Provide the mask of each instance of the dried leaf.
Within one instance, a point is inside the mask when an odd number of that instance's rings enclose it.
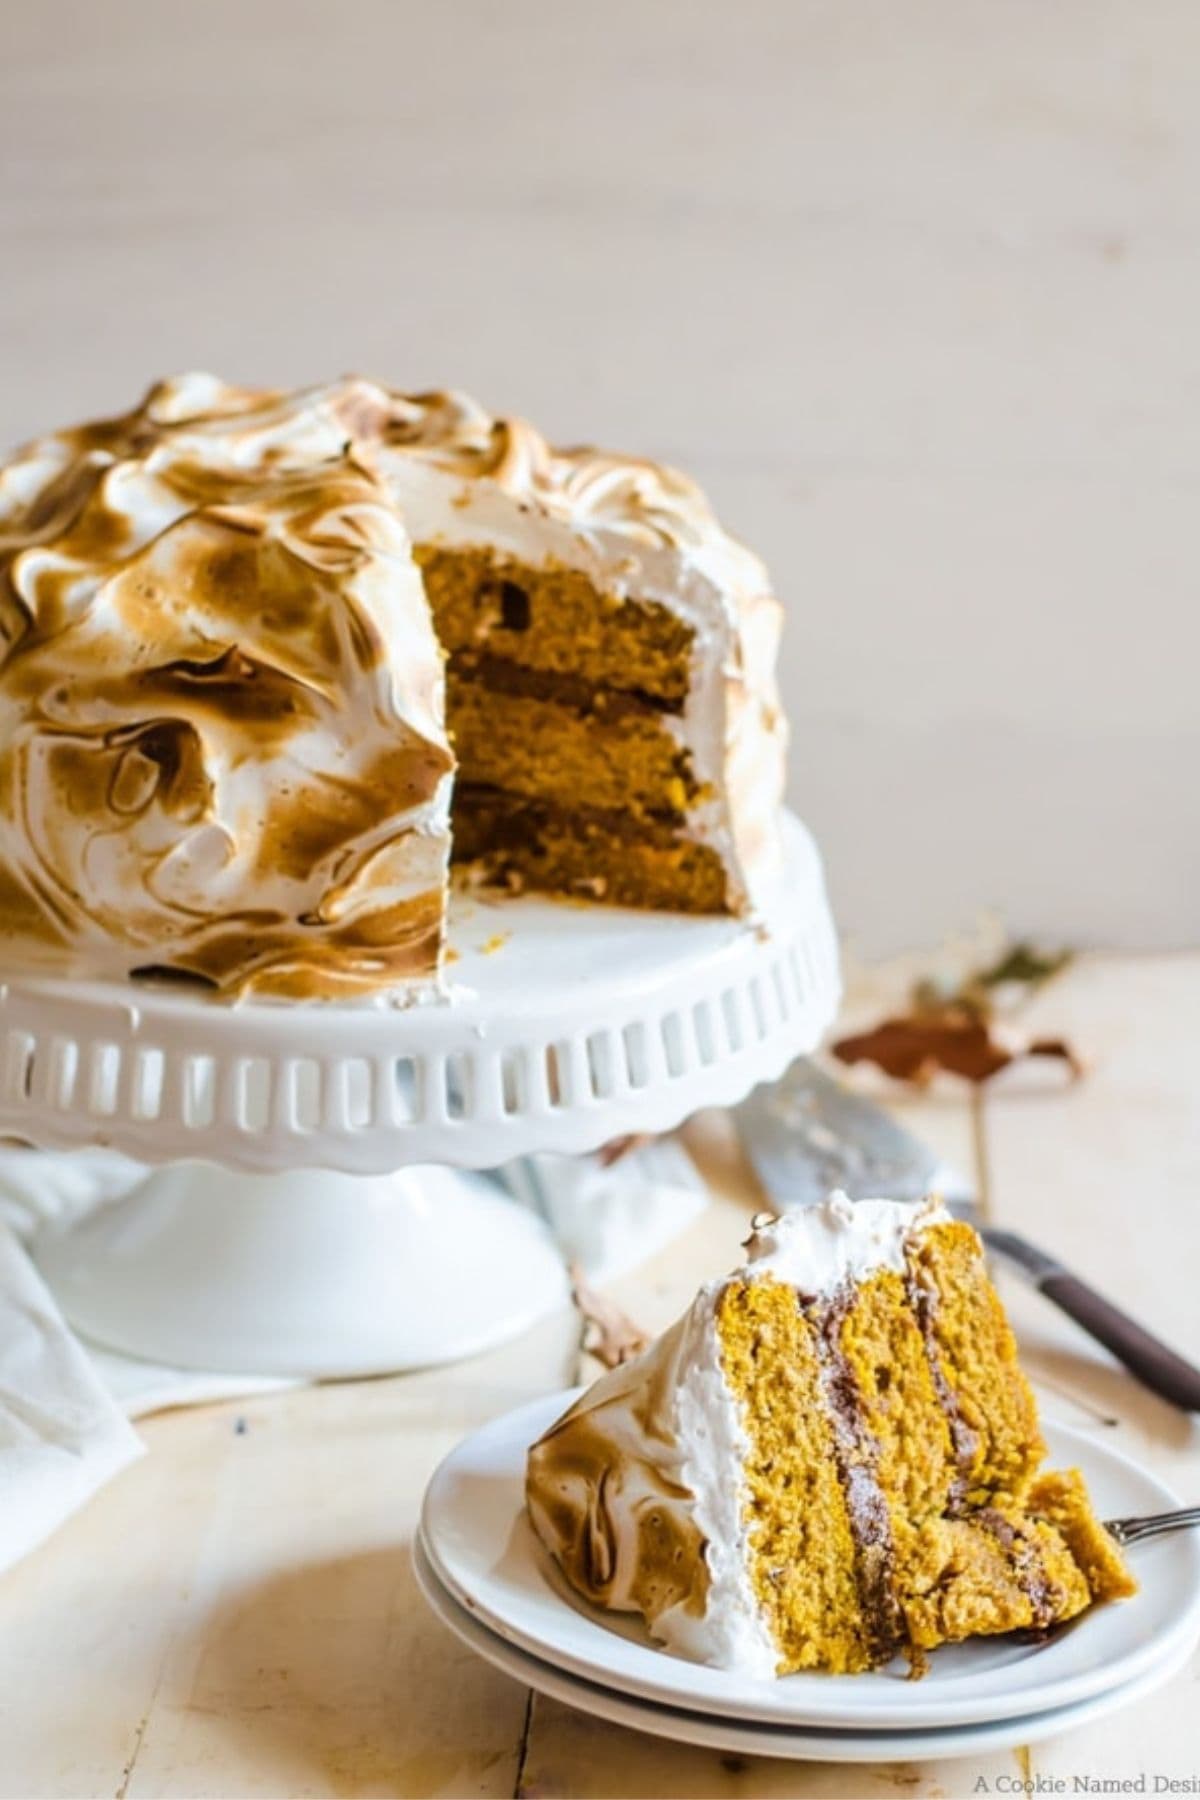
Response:
[[[1044,1057],[1064,1062],[1076,1078],[1083,1073],[1083,1065],[1070,1044],[1063,1038],[1023,1034],[1009,1022],[997,1023],[997,996],[1000,990],[1016,988],[1032,992],[1058,973],[1072,959],[1070,950],[1042,951],[1026,941],[1013,944],[993,963],[973,972],[957,984],[932,975],[913,984],[910,1012],[882,1020],[874,1029],[844,1038],[832,1046],[832,1053],[845,1063],[872,1062],[896,1079],[924,1086],[939,1072],[948,1072],[980,1085],[1016,1061]]]
[[[836,1041],[830,1049],[842,1063],[872,1062],[896,1079],[924,1086],[939,1072],[953,1073],[975,1084],[984,1083],[1015,1062],[1033,1058],[1047,1058],[1064,1062],[1076,1078],[1083,1073],[1083,1066],[1071,1046],[1063,1038],[1030,1036],[1014,1031],[1010,1025],[1001,1030],[961,1002],[953,1002],[939,1012],[925,1011],[886,1019],[871,1030]]]
[[[607,1369],[613,1369],[630,1360],[647,1347],[650,1339],[615,1302],[600,1294],[589,1285],[577,1263],[571,1263],[569,1270],[573,1300],[583,1320],[583,1348]]]

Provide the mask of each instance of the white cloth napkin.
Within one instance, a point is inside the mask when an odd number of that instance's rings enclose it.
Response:
[[[11,1226],[0,1226],[0,1568],[9,1565],[40,1543],[103,1484],[142,1453],[141,1441],[65,1322]]]
[[[278,1378],[186,1370],[145,1362],[83,1343],[65,1320],[25,1247],[37,1231],[48,1226],[65,1230],[87,1212],[127,1193],[146,1173],[143,1165],[106,1150],[51,1153],[6,1146],[0,1149],[0,1571],[12,1564],[43,1540],[145,1448],[129,1420],[160,1409],[260,1393],[296,1385]],[[555,1235],[567,1260],[579,1261],[592,1279],[605,1279],[647,1257],[681,1231],[705,1203],[704,1187],[682,1147],[669,1139],[640,1146],[619,1158],[536,1156],[508,1165],[495,1175],[516,1202],[534,1210]]]
[[[677,1139],[667,1137],[645,1141],[612,1159],[604,1153],[573,1157],[555,1153],[539,1153],[516,1160],[495,1172],[512,1196],[543,1219],[569,1263],[579,1263],[591,1281],[611,1280],[653,1255],[682,1232],[705,1206],[708,1194],[689,1156]]]

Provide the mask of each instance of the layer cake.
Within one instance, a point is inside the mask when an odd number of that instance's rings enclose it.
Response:
[[[236,388],[202,374],[160,383],[133,412],[38,439],[0,468],[0,957],[10,966],[119,977],[166,973],[203,982],[220,993],[320,997],[385,991],[402,999],[437,991],[444,946],[448,857],[490,882],[630,905],[749,915],[777,878],[785,728],[773,679],[781,612],[760,561],[724,532],[690,480],[649,460],[553,447],[527,422],[493,415],[457,393],[405,395],[357,378],[301,392]]]

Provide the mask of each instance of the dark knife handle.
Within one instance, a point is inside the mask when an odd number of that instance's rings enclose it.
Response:
[[[1050,1274],[1037,1283],[1039,1290],[1099,1341],[1152,1391],[1188,1412],[1200,1412],[1200,1370],[1120,1310],[1117,1306],[1072,1274],[1064,1272]]]

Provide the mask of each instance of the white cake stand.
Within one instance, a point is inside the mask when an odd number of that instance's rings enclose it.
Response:
[[[317,1376],[377,1373],[469,1355],[522,1329],[563,1297],[563,1265],[542,1226],[475,1171],[539,1149],[581,1154],[625,1133],[665,1132],[705,1105],[732,1104],[819,1042],[838,1004],[837,951],[818,855],[803,825],[786,820],[786,877],[760,926],[543,900],[455,897],[450,916],[452,1000],[404,1009],[376,1004],[223,1004],[180,990],[28,978],[0,984],[0,1132],[45,1149],[106,1145],[154,1165],[128,1194],[67,1229],[43,1233],[34,1254],[68,1316],[92,1340],[150,1360],[214,1369]]]

